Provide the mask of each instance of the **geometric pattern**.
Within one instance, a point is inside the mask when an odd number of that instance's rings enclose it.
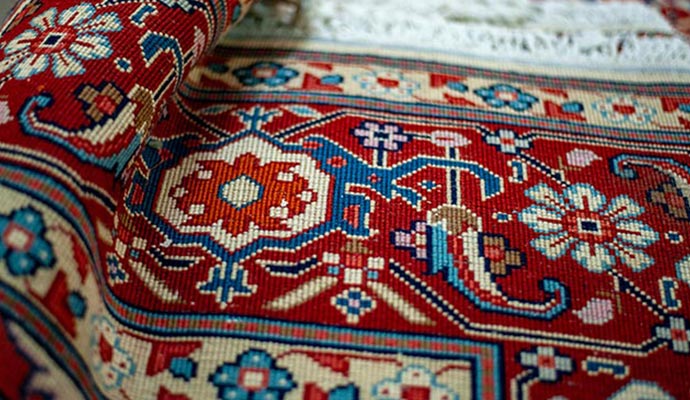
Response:
[[[379,50],[356,45],[229,39],[210,49],[222,32],[245,14],[250,2],[238,0],[93,2],[22,1],[3,28],[0,43],[0,303],[0,351],[10,362],[0,366],[0,396],[9,398],[428,399],[683,398],[690,390],[690,383],[678,378],[690,372],[690,235],[689,84],[659,77],[578,71],[451,57],[430,52],[416,57],[404,49]],[[682,27],[667,6],[667,18]]]

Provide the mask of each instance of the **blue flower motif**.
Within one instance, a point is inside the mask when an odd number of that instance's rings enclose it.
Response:
[[[39,267],[51,267],[55,260],[53,248],[45,238],[45,225],[42,217],[36,210],[29,206],[15,211],[8,216],[0,215],[0,258],[4,258],[11,274],[16,276],[33,275]]]
[[[644,209],[628,196],[618,196],[609,201],[604,195],[588,184],[575,184],[565,188],[561,194],[543,183],[526,190],[525,195],[537,203],[521,211],[519,220],[541,235],[531,241],[531,245],[551,260],[561,258],[570,250],[571,257],[581,265],[592,272],[602,272],[610,269],[616,264],[618,259],[634,271],[640,271],[654,264],[654,259],[642,250],[657,241],[660,236],[650,226],[635,219],[643,213]]]
[[[346,321],[353,324],[359,322],[360,317],[373,310],[376,306],[376,302],[365,292],[357,288],[352,288],[344,291],[331,299],[331,304],[346,316]]]
[[[484,100],[484,102],[495,108],[501,108],[507,106],[516,111],[524,111],[532,107],[539,100],[534,96],[519,89],[507,84],[498,84],[483,88],[477,89],[473,92]]]
[[[59,78],[83,74],[86,70],[80,60],[108,59],[113,53],[109,39],[101,33],[121,31],[122,26],[118,17],[114,12],[106,13],[96,16],[96,7],[88,3],[82,3],[58,13],[57,8],[51,8],[31,20],[32,29],[26,30],[10,41],[4,49],[5,57],[0,62],[0,72],[11,71],[15,79],[25,79],[42,72],[52,66],[52,73]]]
[[[271,87],[276,87],[284,84],[300,74],[295,70],[274,62],[258,62],[247,67],[234,70],[233,74],[244,86],[255,86],[260,84],[264,84]]]
[[[224,400],[279,400],[284,398],[285,394],[297,386],[288,370],[277,367],[274,360],[269,354],[262,350],[250,349],[239,356],[234,364],[225,363],[218,367],[216,371],[209,376],[209,381],[218,388],[218,398]]]

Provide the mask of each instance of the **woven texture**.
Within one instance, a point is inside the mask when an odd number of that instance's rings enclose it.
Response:
[[[200,399],[305,400],[684,399],[690,395],[690,94],[687,4],[683,3],[481,1],[468,8],[446,6],[456,2],[304,2],[302,13],[291,27],[281,26],[269,7],[253,10],[235,31],[210,48],[249,8],[249,2],[230,0],[142,0],[90,2],[34,0],[20,3],[2,29],[0,78],[0,397],[9,399],[88,398],[183,400]],[[442,24],[432,45],[425,32]],[[568,14],[572,23],[556,24]],[[402,33],[383,37],[382,30]],[[420,8],[429,8],[425,23]]]

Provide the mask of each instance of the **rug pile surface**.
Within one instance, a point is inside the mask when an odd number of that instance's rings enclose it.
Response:
[[[112,1],[34,0],[20,3],[0,31],[0,398],[42,398],[322,400],[599,399],[684,399],[690,396],[690,200],[690,9],[686,2],[502,1],[304,1],[295,23],[284,25],[272,7],[233,0],[122,0]]]

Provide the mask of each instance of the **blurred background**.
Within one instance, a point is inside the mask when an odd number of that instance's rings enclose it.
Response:
[[[0,0],[0,21],[4,21],[5,18],[9,12],[10,8],[14,5],[14,0]]]

